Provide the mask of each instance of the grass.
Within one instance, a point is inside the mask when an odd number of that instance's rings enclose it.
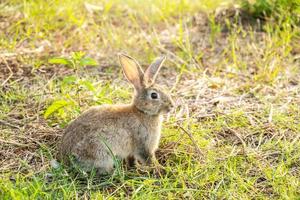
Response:
[[[138,1],[134,0],[92,1],[75,0],[59,1],[31,1],[9,0],[0,3],[0,156],[0,199],[203,199],[300,199],[300,121],[300,82],[299,15],[299,3],[295,0],[292,5],[283,0],[238,2],[244,9],[234,8],[234,1],[220,1],[216,0],[202,1],[182,0]],[[159,82],[170,90],[176,102],[176,108],[166,119],[162,130],[163,134],[157,156],[159,163],[164,167],[160,170],[126,169],[121,165],[112,176],[98,177],[93,174],[85,174],[78,169],[65,167],[53,168],[49,162],[56,156],[56,146],[66,125],[91,105],[129,102],[132,90],[123,76],[116,56],[117,52],[124,52],[136,58],[144,68],[156,56],[164,54],[169,58],[161,72]],[[290,9],[289,13],[284,12],[285,8]]]

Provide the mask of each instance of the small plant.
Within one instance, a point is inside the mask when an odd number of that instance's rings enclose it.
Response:
[[[92,82],[83,78],[79,78],[76,76],[67,76],[65,77],[64,77],[60,85],[59,86],[61,93],[46,109],[45,113],[44,111],[44,116],[47,120],[50,116],[55,116],[60,118],[67,122],[69,117],[66,113],[71,113],[75,111],[75,113],[80,113],[80,108],[82,104],[84,95],[87,93],[92,95],[93,99],[98,97],[97,91]]]
[[[49,64],[59,64],[64,65],[70,68],[74,69],[77,75],[75,76],[68,76],[64,77],[61,85],[60,86],[60,90],[68,95],[61,96],[52,102],[47,108],[44,114],[44,117],[47,118],[55,114],[59,117],[63,119],[67,118],[65,110],[79,111],[81,100],[79,94],[80,88],[85,88],[95,96],[95,89],[92,83],[89,81],[79,77],[77,73],[78,70],[87,66],[96,66],[99,64],[95,60],[89,57],[86,57],[84,52],[73,52],[70,58],[66,57],[55,57],[48,60]],[[75,92],[75,99],[71,96],[74,96],[74,90]]]
[[[86,66],[96,66],[99,64],[95,60],[89,57],[85,57],[86,53],[80,51],[78,52],[74,52],[71,54],[71,58],[63,57],[56,57],[49,59],[48,63],[49,62],[51,64],[61,64],[71,68],[77,70]]]

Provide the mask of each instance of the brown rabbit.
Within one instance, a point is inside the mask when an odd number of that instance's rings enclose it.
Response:
[[[151,164],[155,159],[155,152],[159,144],[162,120],[162,114],[170,111],[173,106],[173,102],[169,95],[161,90],[159,86],[155,85],[155,79],[166,57],[157,58],[148,68],[145,73],[134,59],[124,54],[120,54],[119,59],[125,75],[130,83],[134,86],[134,96],[131,104],[125,105],[104,105],[90,108],[69,124],[65,131],[60,144],[58,156],[60,160],[65,161],[72,155],[86,169],[95,168],[100,174],[113,172],[114,156],[125,159],[132,164],[137,161],[143,164]]]

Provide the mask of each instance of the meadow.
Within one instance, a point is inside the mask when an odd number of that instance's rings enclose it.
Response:
[[[197,1],[191,0],[109,0],[46,0],[1,0],[0,8],[0,199],[196,199],[300,199],[300,0],[294,0],[228,0],[224,1],[218,0]],[[105,104],[130,103],[133,89],[123,75],[117,56],[121,51],[137,59],[144,69],[158,56],[165,55],[167,59],[157,81],[171,93],[176,105],[173,111],[165,116],[160,145],[156,155],[161,167],[146,170],[142,168],[128,169],[120,162],[111,176],[97,176],[93,173],[85,173],[80,169],[63,166],[54,166],[52,161],[56,159],[57,145],[67,124],[90,106]]]

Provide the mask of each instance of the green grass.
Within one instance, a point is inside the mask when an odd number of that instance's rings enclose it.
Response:
[[[141,1],[134,0],[92,1],[74,0],[26,1],[13,0],[0,2],[0,158],[0,199],[210,199],[300,199],[300,101],[299,36],[299,8],[296,0],[292,4],[276,0],[251,2],[245,6],[245,1],[234,2],[244,6],[244,10],[237,18],[227,10],[222,18],[219,9],[227,6],[231,9],[234,1],[211,0],[207,1],[177,0]],[[165,87],[170,89],[177,106],[164,123],[161,142],[157,157],[162,166],[160,170],[126,169],[122,166],[111,176],[99,177],[81,172],[80,169],[63,166],[57,169],[51,168],[50,161],[55,158],[57,144],[66,125],[91,105],[130,103],[132,89],[124,78],[116,56],[120,52],[124,52],[136,58],[145,68],[154,57],[164,54],[169,57],[159,77],[159,82]],[[254,17],[254,23],[246,24],[243,19],[248,17],[250,21]],[[286,14],[285,9],[292,10]]]

